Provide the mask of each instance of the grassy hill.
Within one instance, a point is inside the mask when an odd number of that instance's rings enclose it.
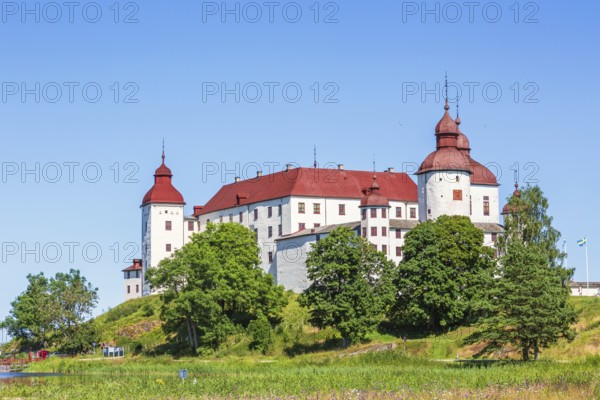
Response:
[[[319,330],[307,325],[308,312],[297,303],[297,295],[288,292],[289,304],[284,310],[283,322],[274,331],[274,344],[267,355],[271,357],[286,356],[293,357],[308,353],[321,353],[325,355],[333,353],[352,354],[364,351],[374,351],[392,344],[404,350],[403,333],[397,337],[389,334],[377,333],[369,335],[369,342],[343,350],[339,350],[336,331],[329,329]],[[102,340],[107,343],[125,347],[127,354],[149,353],[168,342],[162,329],[159,316],[160,300],[158,296],[151,296],[126,302],[100,316],[96,320],[102,332]],[[571,359],[600,354],[600,298],[572,297],[571,301],[579,314],[579,321],[576,325],[577,337],[571,342],[563,340],[550,349],[543,350],[541,357],[547,359]],[[462,346],[462,339],[472,332],[473,328],[463,327],[448,333],[436,335],[421,335],[414,333],[407,333],[406,351],[411,354],[436,359],[453,359],[457,354],[462,358],[469,358],[480,350],[480,345]],[[219,358],[257,356],[247,348],[250,340],[245,334],[234,336],[213,355]],[[517,355],[508,351],[493,357],[512,357]]]

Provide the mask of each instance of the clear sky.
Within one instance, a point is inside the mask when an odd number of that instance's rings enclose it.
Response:
[[[538,182],[549,199],[555,226],[563,233],[576,280],[585,280],[585,253],[575,242],[586,234],[589,240],[590,279],[600,280],[600,246],[597,233],[599,188],[596,170],[600,97],[598,2],[435,2],[366,1],[320,2],[205,2],[184,0],[131,2],[24,2],[0,2],[0,130],[1,134],[0,233],[2,260],[0,275],[0,319],[9,311],[10,303],[26,286],[26,274],[43,271],[49,275],[77,267],[100,291],[99,312],[123,300],[121,269],[140,254],[141,199],[153,182],[152,174],[159,164],[162,138],[166,141],[167,163],[174,173],[174,183],[184,196],[189,214],[193,205],[204,204],[223,183],[233,181],[235,175],[254,177],[257,163],[266,173],[271,164],[279,171],[287,161],[310,167],[313,162],[313,145],[317,144],[319,165],[343,163],[349,169],[371,169],[374,158],[379,171],[391,166],[409,172],[434,148],[433,128],[443,114],[442,85],[447,70],[453,99],[461,88],[460,112],[463,131],[470,137],[473,158],[498,170],[502,200],[513,191],[515,168],[522,184]]]

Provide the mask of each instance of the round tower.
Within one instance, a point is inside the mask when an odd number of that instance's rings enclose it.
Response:
[[[471,178],[470,162],[467,156],[458,149],[459,130],[457,123],[450,117],[448,98],[446,98],[444,115],[435,127],[436,145],[436,150],[426,157],[416,174],[418,176],[419,216],[420,221],[435,219],[442,215],[455,215],[470,216]]]
[[[181,248],[184,243],[184,199],[180,192],[173,186],[172,181],[173,174],[165,164],[165,155],[163,149],[162,158],[162,163],[154,173],[154,184],[144,197],[141,205],[142,215],[142,264],[144,273],[149,268],[156,267],[161,260],[168,257],[176,250]],[[148,284],[144,281],[143,296],[152,294]]]
[[[374,174],[372,183],[370,187],[363,190],[363,196],[360,203],[361,215],[361,235],[369,240],[376,249],[383,252],[389,256],[389,212],[390,206],[388,198],[380,194],[380,188],[377,182],[376,176]]]

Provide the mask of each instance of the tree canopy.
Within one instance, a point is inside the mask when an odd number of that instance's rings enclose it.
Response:
[[[82,276],[78,270],[70,270],[70,273],[58,273],[49,280],[43,273],[27,276],[28,284],[27,289],[16,298],[11,304],[12,308],[9,315],[2,324],[13,338],[18,340],[23,347],[28,347],[35,350],[50,347],[54,347],[60,350],[72,353],[85,351],[91,349],[91,344],[98,336],[92,321],[86,321],[97,303],[97,290]]]
[[[541,348],[548,347],[562,337],[571,339],[575,336],[571,326],[576,320],[576,313],[568,301],[570,294],[568,283],[574,271],[562,268],[559,263],[563,256],[556,246],[561,234],[551,226],[552,218],[547,214],[548,202],[540,188],[535,186],[516,193],[509,200],[509,213],[505,218],[506,233],[499,243],[500,257],[493,286],[482,299],[481,308],[486,315],[480,322],[478,331],[466,339],[467,343],[481,342],[485,343],[484,353],[498,350],[509,344],[520,351],[523,359],[528,360],[532,352],[536,360]]]
[[[273,277],[263,271],[260,267],[259,251],[254,232],[239,224],[232,223],[214,224],[209,223],[205,231],[192,236],[191,241],[178,250],[170,257],[161,261],[158,267],[147,270],[147,279],[155,289],[160,290],[163,302],[161,317],[165,322],[164,328],[166,332],[173,333],[186,340],[193,353],[199,348],[215,348],[225,341],[228,336],[244,328],[260,315],[264,315],[271,323],[275,323],[280,319],[282,310],[287,301],[283,293],[283,288],[274,284]]]
[[[473,305],[480,295],[490,284],[492,278],[494,250],[483,245],[483,232],[472,224],[469,218],[460,216],[442,216],[437,219],[421,223],[406,235],[403,250],[403,260],[400,262],[395,284],[399,292],[390,318],[395,324],[428,330],[448,329],[466,321],[473,313]]]
[[[334,230],[328,236],[313,244],[306,261],[308,277],[312,282],[309,287],[299,298],[300,304],[310,307],[310,323],[320,328],[333,327],[339,331],[345,343],[354,343],[362,339],[381,322],[394,299],[394,289],[392,280],[396,267],[383,253],[377,252],[367,240],[358,236],[350,229],[342,227]]]

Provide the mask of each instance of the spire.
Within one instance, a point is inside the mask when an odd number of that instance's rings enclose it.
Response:
[[[165,160],[165,143],[164,138],[163,136],[162,145],[162,164],[164,164]]]
[[[456,126],[460,126],[461,122],[460,116],[459,113],[459,97],[457,97],[456,104],[456,116],[455,123],[458,125]]]
[[[314,146],[314,162],[313,166],[316,170],[318,164],[317,161],[317,148],[315,144]]]
[[[376,193],[378,192],[380,188],[377,182],[377,177],[375,173],[372,178],[372,182],[373,181],[370,188],[372,192]]]
[[[448,89],[448,85],[447,70],[445,73],[445,104],[444,108],[447,112],[448,111],[450,107],[449,106]]]

